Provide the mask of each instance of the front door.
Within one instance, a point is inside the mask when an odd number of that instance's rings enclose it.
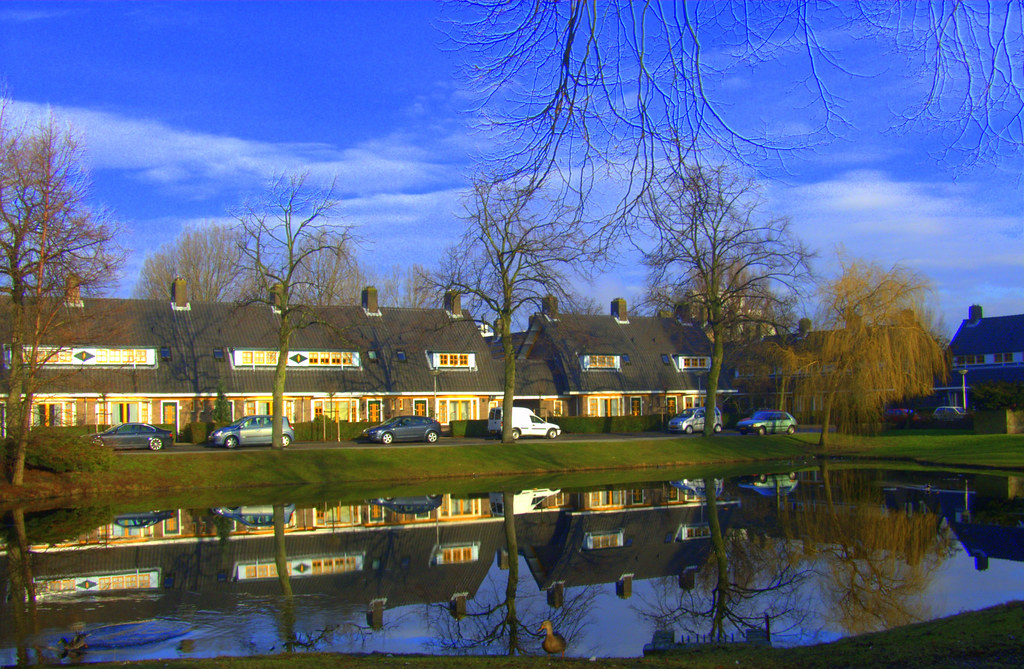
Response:
[[[377,423],[381,422],[381,412],[382,404],[380,400],[371,400],[366,402],[367,408],[367,420],[372,423]]]

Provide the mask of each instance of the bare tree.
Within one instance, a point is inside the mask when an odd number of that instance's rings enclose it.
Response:
[[[849,431],[864,423],[876,422],[887,403],[932,393],[935,379],[946,376],[948,366],[944,351],[926,323],[924,303],[930,285],[924,278],[901,266],[885,269],[877,265],[840,256],[841,274],[820,287],[820,329],[806,338],[799,364],[803,372],[797,378],[799,391],[804,398],[819,398],[823,404],[819,445],[826,448],[830,426],[835,418],[840,430]]]
[[[378,278],[381,286],[381,302],[390,306],[413,308],[424,308],[438,304],[439,296],[431,284],[430,273],[424,266],[415,263],[406,268],[394,265],[388,273]]]
[[[503,134],[497,163],[512,166],[511,174],[543,174],[569,169],[584,194],[589,177],[580,166],[608,166],[631,179],[622,203],[629,208],[657,178],[658,165],[728,159],[754,166],[784,162],[791,153],[841,136],[851,124],[845,104],[850,100],[884,91],[921,91],[920,100],[893,118],[893,127],[941,128],[942,153],[962,151],[961,162],[1002,155],[1018,156],[1024,141],[1022,130],[1022,11],[1020,2],[977,4],[948,0],[926,3],[779,2],[771,3],[709,2],[603,3],[588,1],[511,3],[506,0],[466,0],[470,17],[455,24],[450,35],[467,59],[467,78],[478,86],[480,111],[489,127]],[[738,103],[730,85],[736,78],[765,73],[773,78],[782,67],[790,85],[778,93],[801,114],[800,123],[786,124],[763,120]],[[850,44],[867,45],[895,66],[862,77]],[[931,85],[918,84],[922,72]],[[892,100],[897,110],[905,101]]]
[[[726,341],[749,324],[770,324],[777,309],[783,302],[781,288],[793,292],[809,274],[808,263],[811,255],[790,232],[788,220],[763,215],[755,182],[737,176],[724,168],[685,167],[680,171],[663,174],[655,189],[649,189],[642,200],[641,221],[650,227],[652,241],[644,259],[651,272],[650,282],[669,294],[686,294],[691,308],[699,313],[712,341],[711,364],[707,379],[706,406],[715,407]],[[713,421],[705,421],[704,435],[713,435]]]
[[[86,204],[90,185],[82,164],[82,150],[78,139],[51,116],[33,128],[15,128],[3,115],[4,104],[0,100],[0,283],[10,351],[5,421],[9,450],[5,457],[11,484],[22,485],[33,401],[42,383],[41,369],[57,357],[60,346],[69,342],[69,329],[81,321],[81,313],[68,305],[79,305],[81,292],[98,290],[115,279],[124,253],[115,243],[120,230],[107,214]]]
[[[367,285],[365,274],[353,254],[354,240],[350,232],[345,244],[331,245],[321,249],[308,257],[308,262],[303,263],[298,276],[296,299],[304,304],[312,306],[327,306],[356,304],[361,286]]]
[[[265,192],[245,202],[235,213],[241,233],[239,248],[241,258],[240,269],[252,278],[252,290],[242,300],[248,304],[265,304],[274,309],[279,318],[277,333],[278,355],[273,384],[272,405],[273,424],[272,435],[274,448],[283,448],[284,391],[290,342],[293,333],[313,322],[312,312],[301,297],[310,295],[314,285],[313,263],[318,257],[349,248],[353,238],[352,228],[341,224],[336,218],[335,182],[321,188],[309,183],[308,174],[304,173],[275,179]]]
[[[466,205],[466,230],[459,242],[450,247],[434,282],[438,288],[468,295],[473,303],[495,319],[495,328],[502,344],[504,367],[503,415],[511,417],[515,388],[515,346],[511,336],[514,321],[523,306],[536,304],[544,295],[564,296],[568,272],[584,269],[597,258],[583,224],[566,208],[555,202],[546,201],[536,182],[518,184],[479,177],[474,180],[470,197]],[[503,443],[512,443],[512,421],[504,420],[502,436]]]
[[[147,255],[134,290],[135,297],[142,299],[167,299],[169,288],[175,278],[180,277],[186,280],[191,298],[198,302],[221,302],[237,300],[243,293],[244,282],[234,255],[225,251],[238,245],[238,230],[233,226],[213,222],[199,226],[190,226],[183,230],[174,241]]]

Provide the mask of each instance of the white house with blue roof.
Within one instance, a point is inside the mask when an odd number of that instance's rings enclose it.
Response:
[[[950,343],[952,358],[952,372],[947,386],[936,389],[945,396],[947,404],[970,407],[970,391],[972,387],[995,381],[1024,382],[1024,314],[984,318],[981,305],[972,305],[969,309],[968,318],[963,321]]]

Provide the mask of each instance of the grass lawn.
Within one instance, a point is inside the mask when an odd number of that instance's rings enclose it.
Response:
[[[556,476],[560,487],[597,482],[668,480],[711,470],[721,476],[725,467],[767,467],[780,461],[793,468],[822,454],[814,434],[762,437],[721,435],[710,438],[694,437],[590,441],[532,440],[505,446],[496,442],[439,447],[290,449],[286,451],[254,449],[192,453],[119,453],[110,471],[60,474],[29,471],[23,487],[0,486],[0,504],[117,492],[118,497],[186,494],[191,501],[206,491],[238,490],[246,492],[280,486],[307,486],[311,491],[326,486],[357,491],[386,488],[420,493],[442,486],[447,491],[481,487],[482,479],[502,479],[494,489],[505,489],[512,485],[509,478],[533,481]],[[1024,471],[1024,435],[976,435],[969,433],[894,431],[873,438],[832,435],[828,454],[872,460],[883,459],[956,468],[984,468],[1012,472]]]

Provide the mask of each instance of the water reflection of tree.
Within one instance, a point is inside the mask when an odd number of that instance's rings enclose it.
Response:
[[[931,512],[909,513],[886,509],[882,489],[857,472],[834,472],[823,458],[819,466],[824,498],[821,503],[807,505],[789,519],[788,533],[801,541],[804,557],[816,564],[822,577],[823,621],[837,624],[852,635],[882,630],[926,619],[930,616],[921,597],[934,577],[937,568],[950,554],[954,547],[953,537],[937,515]]]
[[[718,499],[714,481],[704,480],[705,505],[709,523],[711,550],[705,563],[699,566],[690,586],[685,575],[656,582],[651,599],[641,598],[641,616],[654,622],[658,628],[682,628],[684,633],[707,637],[714,641],[726,641],[732,632],[772,624],[773,632],[784,631],[799,624],[804,616],[798,590],[809,574],[793,559],[787,543],[763,534],[753,534],[741,529],[724,532],[720,520]],[[774,621],[785,621],[785,628],[780,630]]]
[[[584,588],[579,592],[565,598],[557,608],[542,615],[531,612],[524,616],[520,616],[521,609],[529,610],[532,603],[540,601],[539,597],[526,597],[526,606],[520,590],[519,550],[515,524],[514,493],[505,491],[502,495],[504,514],[503,522],[508,565],[504,591],[495,586],[490,592],[480,588],[472,602],[472,609],[466,602],[465,611],[454,603],[429,606],[428,622],[434,637],[430,644],[439,651],[447,654],[472,652],[490,648],[499,648],[507,655],[538,654],[542,635],[536,631],[544,619],[552,620],[554,628],[568,640],[571,648],[573,638],[581,638],[583,626],[595,594],[590,588]]]
[[[8,605],[13,621],[17,650],[18,665],[24,665],[30,662],[28,640],[38,632],[38,623],[30,548],[23,509],[15,509],[7,512],[3,525],[3,539],[7,552],[8,563],[7,567],[9,583],[8,598]]]

